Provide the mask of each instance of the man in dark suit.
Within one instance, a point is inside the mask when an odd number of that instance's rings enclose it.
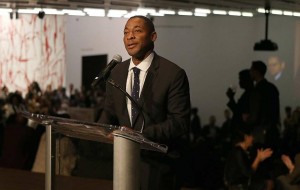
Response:
[[[244,69],[239,72],[239,85],[241,89],[245,89],[238,101],[236,102],[234,98],[235,93],[230,87],[227,91],[226,94],[229,99],[229,103],[228,101],[227,105],[231,110],[233,113],[233,129],[232,134],[241,126],[246,122],[248,122],[249,118],[250,106],[250,97],[253,92],[254,85],[250,73],[250,69]]]
[[[269,189],[272,185],[272,179],[271,181],[273,164],[278,150],[279,134],[280,117],[279,100],[279,91],[275,85],[266,80],[265,76],[267,69],[266,64],[261,61],[253,61],[251,67],[250,72],[251,76],[255,83],[254,89],[250,97],[250,110],[249,121],[251,126],[253,127],[254,145],[252,150],[255,155],[256,153],[256,148],[271,148],[274,152],[272,157],[263,162],[261,166],[256,173],[254,178],[259,179],[264,179],[268,181],[268,185]]]
[[[154,52],[154,43],[157,37],[157,33],[151,20],[143,16],[134,16],[129,19],[125,25],[123,41],[126,49],[131,58],[117,65],[109,76],[132,96],[138,96],[137,101],[141,107],[145,120],[143,135],[153,141],[165,144],[169,146],[169,151],[167,155],[174,155],[170,154],[179,148],[176,144],[183,135],[187,134],[190,120],[190,101],[189,84],[187,76],[184,70],[170,61],[160,56]],[[133,110],[134,106],[128,98],[126,98],[122,92],[108,84],[106,88],[106,96],[104,108],[99,121],[105,123],[123,126],[136,130],[140,130],[143,122],[142,113],[137,112],[137,116],[134,115],[135,111]],[[156,154],[153,152],[142,152],[142,159],[147,159],[151,169],[150,173],[149,189],[171,189],[164,179],[161,172],[156,172],[162,168],[160,164],[165,160],[169,168],[170,162],[165,154]],[[133,95],[133,90],[135,89],[136,77],[132,70],[139,69],[139,74],[138,95]],[[159,176],[155,176],[155,180],[151,179],[154,173]]]
[[[261,61],[253,61],[250,71],[252,77],[255,82],[254,92],[250,98],[250,121],[254,128],[254,134],[257,142],[261,143],[267,146],[271,146],[274,150],[273,146],[278,143],[280,119],[279,98],[279,92],[276,86],[268,81],[265,76],[267,69],[266,65]]]

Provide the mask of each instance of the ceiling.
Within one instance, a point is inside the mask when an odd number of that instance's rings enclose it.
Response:
[[[243,11],[256,11],[258,7],[265,7],[266,5],[270,5],[271,9],[276,9],[287,10],[291,11],[300,12],[300,0],[0,0],[0,8],[12,8],[16,9],[31,8],[45,8],[68,9],[95,8],[103,8],[107,9],[111,8],[120,9],[132,10],[139,7],[148,7],[157,8],[172,9],[179,10],[177,9],[190,10],[197,8],[224,9],[231,9]]]

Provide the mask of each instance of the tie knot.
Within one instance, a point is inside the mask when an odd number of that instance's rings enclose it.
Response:
[[[140,71],[140,69],[136,67],[133,67],[133,71],[135,75],[139,75]]]

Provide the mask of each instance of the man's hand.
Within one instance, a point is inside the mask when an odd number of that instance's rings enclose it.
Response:
[[[294,169],[294,165],[291,160],[289,156],[285,155],[283,155],[282,154],[281,159],[286,166],[289,170],[290,174]]]
[[[273,150],[269,148],[265,149],[258,149],[257,152],[257,156],[261,162],[262,161],[263,161],[271,156],[273,152]]]
[[[231,89],[233,88],[228,88],[226,94],[229,99],[233,99],[235,94],[235,92]]]

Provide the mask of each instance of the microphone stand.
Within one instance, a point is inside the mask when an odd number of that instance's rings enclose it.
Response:
[[[145,122],[145,117],[143,112],[140,106],[126,91],[120,87],[120,85],[115,82],[111,79],[107,79],[106,81],[114,87],[118,89],[124,94],[125,94],[125,96],[129,98],[132,103],[135,105],[132,105],[137,107],[135,108],[138,108],[139,113],[141,113],[143,120],[142,127],[140,131],[137,131],[141,133],[142,133],[144,128]]]

